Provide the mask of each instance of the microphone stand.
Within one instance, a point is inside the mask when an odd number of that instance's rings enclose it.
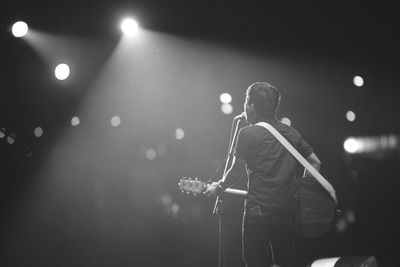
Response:
[[[213,214],[217,214],[219,218],[219,224],[218,222],[219,232],[219,236],[218,240],[219,244],[219,260],[218,267],[226,267],[225,250],[225,244],[223,226],[223,201],[222,192],[220,192],[217,197],[214,205]],[[237,134],[240,128],[239,126],[241,118],[237,119],[236,125],[234,124],[236,117],[232,125],[231,133],[231,137],[229,147],[228,157],[227,157],[223,175],[223,181],[225,180],[228,169],[228,166],[231,161],[234,147],[237,138]],[[233,125],[236,128],[233,132]]]

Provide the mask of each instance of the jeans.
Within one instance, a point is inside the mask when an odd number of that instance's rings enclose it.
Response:
[[[247,205],[243,218],[242,237],[243,260],[246,264],[246,267],[268,267],[272,266],[287,267],[292,267],[296,264],[294,259],[295,251],[294,243],[295,239],[294,220],[292,215],[283,212],[263,210],[260,206],[252,204]]]

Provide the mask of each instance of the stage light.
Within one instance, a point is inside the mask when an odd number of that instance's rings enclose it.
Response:
[[[5,128],[0,128],[0,138],[4,138],[6,136],[6,132]]]
[[[180,140],[184,138],[184,134],[185,134],[183,130],[184,129],[179,128],[175,130],[175,138],[178,140]]]
[[[386,152],[395,151],[399,146],[400,141],[398,135],[383,135],[381,136],[359,137],[350,137],[345,140],[344,144],[344,148],[348,153],[353,154],[357,153],[358,154],[364,154],[382,152]]]
[[[157,152],[153,149],[147,149],[145,153],[146,158],[150,160],[154,160],[157,156]]]
[[[359,256],[351,257],[348,256],[344,257],[336,257],[321,259],[319,259],[313,262],[310,266],[313,267],[354,267],[358,266],[367,267],[377,267],[378,263],[375,257],[373,256]]]
[[[220,95],[220,99],[221,103],[226,104],[227,104],[231,103],[232,99],[232,96],[228,93],[223,93]]]
[[[71,119],[71,125],[75,127],[76,125],[77,127],[80,123],[80,121],[79,117],[75,116]]]
[[[40,127],[36,127],[34,130],[34,135],[38,138],[42,136],[43,134],[43,129]]]
[[[173,215],[177,216],[179,212],[180,208],[178,204],[177,203],[173,203],[171,206],[171,211]]]
[[[346,119],[351,122],[355,121],[356,117],[355,113],[352,111],[347,111],[346,114]]]
[[[10,144],[14,144],[16,140],[16,135],[12,133],[10,133],[7,137],[7,142]]]
[[[68,78],[70,74],[70,69],[68,65],[64,63],[61,63],[56,66],[54,73],[55,73],[55,77],[59,80],[64,80]]]
[[[130,18],[127,18],[123,20],[121,24],[121,29],[124,34],[128,36],[133,36],[137,34],[138,30],[138,23],[134,20]]]
[[[121,122],[121,118],[118,116],[113,116],[111,119],[111,125],[115,127],[119,126]]]
[[[285,117],[281,119],[281,121],[282,123],[287,125],[290,126],[291,126],[291,120],[288,118]]]
[[[353,78],[353,82],[355,86],[360,87],[364,85],[364,79],[360,76],[354,76]]]
[[[230,104],[222,104],[221,107],[221,111],[225,114],[231,114],[233,111],[233,106]]]
[[[19,22],[14,23],[12,27],[12,33],[14,36],[15,37],[19,38],[25,36],[28,32],[28,26],[25,22],[21,21],[17,21]]]
[[[311,264],[311,267],[334,267],[336,263],[340,258],[341,257],[337,257],[333,258],[319,259],[315,261]]]
[[[356,153],[360,150],[361,146],[361,145],[360,141],[359,141],[354,138],[349,138],[345,140],[344,144],[344,148],[346,152],[351,153],[351,154]]]

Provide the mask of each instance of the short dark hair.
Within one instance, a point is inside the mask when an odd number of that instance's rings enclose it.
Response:
[[[277,111],[280,103],[281,95],[277,88],[265,82],[254,82],[247,90],[247,95],[249,98],[249,104],[253,104],[256,112],[260,116],[276,116]]]

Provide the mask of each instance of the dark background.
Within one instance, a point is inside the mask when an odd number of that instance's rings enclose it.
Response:
[[[399,19],[393,4],[388,2],[342,1],[329,2],[291,1],[176,1],[33,1],[1,1],[0,11],[1,75],[0,126],[17,137],[13,145],[0,138],[1,186],[1,266],[217,266],[218,236],[218,217],[211,215],[213,199],[181,195],[177,188],[180,177],[198,177],[206,181],[214,172],[226,155],[232,117],[221,114],[218,96],[227,91],[233,96],[234,115],[241,113],[245,90],[254,81],[267,81],[282,89],[283,96],[279,117],[290,117],[292,124],[311,144],[322,161],[322,172],[336,188],[343,213],[354,215],[354,221],[348,219],[344,231],[333,231],[323,238],[312,241],[299,240],[299,258],[306,263],[321,257],[346,256],[376,256],[381,266],[396,266],[400,226],[398,196],[399,150],[370,156],[347,156],[343,150],[343,142],[347,136],[375,136],[399,133],[398,106]],[[228,266],[241,266],[240,256],[241,198],[229,197],[226,202]],[[134,16],[146,32],[146,43],[124,55],[120,47],[119,19],[128,13]],[[47,34],[39,46],[14,37],[10,33],[11,24],[20,19],[26,21],[31,29]],[[61,54],[74,65],[70,79],[65,82],[56,81],[52,75],[52,57]],[[143,156],[147,148],[155,148],[159,155],[152,162]],[[364,87],[356,87],[351,83],[354,75],[361,75],[365,81]],[[117,113],[123,121],[119,127],[111,128],[109,120]],[[345,119],[346,110],[354,110],[358,118],[352,124]],[[185,130],[185,139],[175,141],[174,130],[179,127]],[[75,114],[82,119],[79,127],[71,127],[70,120]],[[37,139],[32,132],[38,125],[44,129],[44,135]],[[236,187],[244,188],[244,180]],[[173,203],[181,209],[173,211]]]

